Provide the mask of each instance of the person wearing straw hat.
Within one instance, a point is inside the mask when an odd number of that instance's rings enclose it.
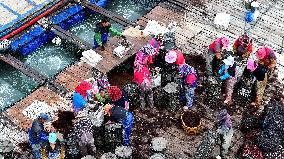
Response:
[[[120,123],[123,125],[123,145],[125,146],[129,146],[130,144],[130,137],[133,126],[134,121],[134,117],[133,114],[122,107],[109,104],[106,104],[104,107],[104,114],[109,117],[109,121],[111,122]]]
[[[230,51],[229,54],[227,58],[223,60],[223,64],[224,63],[221,67],[219,71],[220,78],[222,81],[226,81],[225,95],[225,99],[224,104],[231,104],[232,102],[232,97],[234,86],[236,82],[236,78],[235,78],[237,73],[236,70],[236,64],[234,60],[234,57],[230,55]]]
[[[45,113],[40,113],[38,117],[38,118],[35,119],[32,124],[32,127],[28,129],[29,138],[29,142],[30,142],[32,148],[32,152],[35,158],[37,159],[41,159],[41,155],[40,150],[44,143],[47,142],[48,138],[45,131],[44,130],[44,123],[47,122],[51,121],[51,119],[49,115]]]

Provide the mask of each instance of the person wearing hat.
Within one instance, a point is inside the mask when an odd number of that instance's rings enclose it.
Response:
[[[267,68],[269,72],[268,71],[268,76],[269,78],[270,74],[272,74],[276,66],[277,61],[276,61],[277,59],[274,52],[270,47],[266,46],[261,46],[263,47],[259,47],[256,53],[256,56],[258,60],[258,64],[259,64]]]
[[[133,126],[134,121],[134,117],[133,114],[122,107],[118,106],[110,105],[112,104],[108,104],[104,106],[104,114],[109,117],[109,119],[111,122],[120,123],[123,125],[123,145],[125,146],[129,146],[130,142],[130,137]]]
[[[233,136],[233,131],[231,117],[227,111],[226,109],[222,109],[219,113],[218,116],[218,120],[217,127],[218,127],[217,131],[220,136],[222,146],[221,148],[221,152],[220,156],[223,158],[225,158],[225,156],[228,152],[228,148],[230,147],[232,138]]]
[[[172,79],[176,77],[179,73],[178,69],[181,65],[185,64],[185,60],[184,56],[182,52],[176,49],[172,49],[174,50],[169,50],[166,54],[165,58],[166,64],[163,68],[162,66],[162,73],[161,84],[163,87],[167,85],[170,82],[172,82]],[[184,91],[184,89],[181,89],[180,92],[180,96],[184,98],[183,99],[185,98]],[[183,81],[179,81],[179,83],[183,83]]]
[[[141,105],[141,108],[145,108],[146,104],[145,100],[147,100],[150,107],[154,107],[153,95],[152,88],[152,82],[151,75],[148,64],[152,64],[153,62],[153,57],[156,53],[156,51],[151,44],[147,44],[144,46],[137,52],[134,63],[134,81],[139,87],[140,93],[139,93]]]
[[[185,63],[181,65],[179,65],[179,74],[181,78],[182,82],[181,81],[182,89],[183,87],[185,91],[186,103],[186,107],[185,105],[184,110],[186,110],[192,107],[194,95],[195,94],[195,90],[197,86],[197,73],[194,67],[191,66]]]
[[[268,71],[266,67],[262,65],[257,63],[258,62],[253,61],[253,64],[252,62],[248,62],[248,66],[247,67],[250,71],[253,76],[256,80],[256,85],[255,92],[256,90],[255,95],[256,95],[254,100],[251,104],[251,105],[257,107],[255,106],[260,106],[261,104],[264,93],[267,83],[267,71]]]
[[[225,37],[221,37],[219,38],[218,38],[210,44],[208,50],[209,58],[213,55],[213,59],[211,58],[212,59],[207,59],[207,63],[208,67],[210,73],[214,75],[215,75],[219,74],[217,73],[221,65],[223,57],[224,52],[228,49],[229,45],[229,39],[228,39]],[[212,61],[211,63],[211,67],[210,65],[210,61]]]
[[[41,155],[40,150],[44,143],[48,140],[46,132],[44,130],[44,123],[47,122],[48,122],[52,119],[45,113],[40,113],[38,117],[32,122],[32,126],[29,130],[28,128],[29,137],[29,141],[31,145],[33,154],[36,159],[41,159]]]
[[[241,59],[245,59],[249,57],[252,52],[253,48],[252,41],[253,40],[249,38],[248,35],[245,34],[241,36],[234,42],[233,49],[233,51],[234,55],[235,55],[241,58]]]
[[[111,102],[113,105],[122,107],[126,109],[127,111],[129,108],[128,98],[126,93],[122,91],[121,90],[119,87],[115,86],[111,86],[109,87],[108,87],[107,91],[109,98],[110,96]]]
[[[224,64],[221,67],[219,71],[220,78],[222,81],[226,81],[225,86],[226,84],[225,93],[225,99],[224,103],[227,104],[231,104],[232,100],[232,97],[234,86],[236,82],[236,64],[233,57],[230,55],[225,59],[223,61]]]
[[[93,128],[94,126],[92,121],[89,116],[88,112],[85,109],[81,108],[83,109],[79,110],[73,122],[74,122],[74,129],[73,131],[75,135],[75,139],[79,146],[79,148],[81,156],[91,155],[95,156],[96,148],[94,143],[93,132],[94,134]]]
[[[122,34],[122,33],[118,31],[114,28],[111,25],[111,24],[107,18],[105,18],[100,21],[100,22],[96,24],[96,28],[94,30],[95,34],[94,39],[94,49],[101,47],[101,50],[104,51],[105,47],[105,45],[107,42],[109,34],[110,33],[115,36],[120,36],[125,38]]]
[[[60,141],[59,142],[60,137],[59,134],[55,133],[49,133],[48,139],[49,143],[46,147],[42,148],[42,159],[64,159],[65,155],[65,151],[64,147]]]
[[[177,50],[169,50],[165,57],[165,60],[167,63],[179,65],[183,65],[185,63],[185,59],[183,53],[181,51]]]

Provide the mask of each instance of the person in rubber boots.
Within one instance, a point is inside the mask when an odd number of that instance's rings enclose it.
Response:
[[[234,86],[236,82],[236,73],[237,75],[236,68],[236,64],[234,60],[234,57],[230,55],[226,55],[229,56],[225,59],[223,61],[224,64],[221,67],[218,72],[221,80],[226,82],[225,85],[225,99],[224,104],[229,104],[229,106],[232,102],[232,97]]]
[[[109,117],[109,122],[107,123],[113,122],[117,123],[121,123],[123,126],[123,145],[125,146],[129,146],[130,144],[130,137],[133,126],[134,120],[134,118],[133,114],[122,107],[113,105],[112,104],[108,104],[104,106],[104,114]]]
[[[140,93],[139,93],[141,105],[142,110],[144,107],[145,109],[146,104],[145,100],[147,100],[148,104],[150,107],[154,107],[153,94],[152,87],[152,83],[151,74],[149,68],[149,64],[152,64],[153,62],[153,56],[155,56],[157,54],[156,49],[155,49],[151,46],[153,45],[147,44],[144,46],[137,52],[134,63],[134,81],[139,87]]]
[[[95,34],[94,39],[94,44],[93,48],[95,49],[99,47],[101,47],[102,52],[105,48],[105,45],[107,42],[109,34],[110,33],[115,36],[120,36],[125,38],[122,34],[122,33],[118,31],[114,28],[111,25],[111,24],[107,18],[105,18],[100,22],[96,24],[96,28],[94,30]]]
[[[252,53],[253,47],[252,43],[252,39],[249,38],[248,35],[245,34],[241,36],[234,42],[233,49],[233,51],[234,55],[238,57],[242,60],[247,59],[250,55]]]
[[[197,73],[194,67],[191,66],[185,63],[181,65],[179,65],[179,74],[181,78],[184,91],[186,99],[186,107],[185,105],[184,110],[186,110],[192,107],[194,95],[195,95],[195,90],[197,86]]]
[[[255,96],[256,94],[254,101],[250,104],[255,107],[259,107],[261,105],[262,101],[262,100],[267,83],[267,71],[268,71],[266,67],[262,65],[257,63],[257,62],[253,60],[249,60],[247,66],[247,68],[256,80]]]
[[[228,49],[229,45],[229,39],[228,39],[225,37],[219,37],[221,38],[217,38],[214,42],[212,42],[209,46],[208,52],[209,60],[207,63],[211,63],[209,61],[212,61],[212,62],[211,66],[207,66],[209,70],[209,73],[215,76],[219,75],[218,74],[218,71],[221,65],[222,65],[222,61],[224,52]],[[213,55],[213,59],[211,60],[211,56]]]
[[[29,142],[30,142],[32,148],[32,152],[34,156],[35,159],[40,159],[42,158],[41,153],[40,151],[43,146],[47,143],[48,139],[47,132],[44,131],[44,124],[45,122],[49,122],[51,119],[48,115],[44,113],[40,113],[40,114],[37,119],[34,120],[32,124],[32,127],[28,129],[29,138]]]

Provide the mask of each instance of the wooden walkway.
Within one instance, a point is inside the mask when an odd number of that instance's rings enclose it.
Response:
[[[26,117],[23,113],[24,109],[25,109],[35,101],[39,101],[47,103],[50,107],[50,108],[55,107],[59,110],[71,110],[71,105],[67,103],[65,99],[61,97],[56,93],[52,91],[46,87],[40,87],[31,94],[24,99],[17,103],[12,107],[6,110],[3,114],[6,116],[13,122],[21,128],[25,130],[30,127],[33,120],[27,116]],[[35,112],[31,112],[29,113],[33,113]],[[41,112],[36,112],[39,113]]]

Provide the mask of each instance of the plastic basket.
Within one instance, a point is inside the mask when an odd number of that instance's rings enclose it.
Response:
[[[199,126],[194,127],[190,127],[185,124],[183,120],[183,116],[184,114],[179,118],[181,118],[182,126],[186,133],[190,135],[194,135],[198,134],[201,127],[201,119],[200,121],[198,125]]]

